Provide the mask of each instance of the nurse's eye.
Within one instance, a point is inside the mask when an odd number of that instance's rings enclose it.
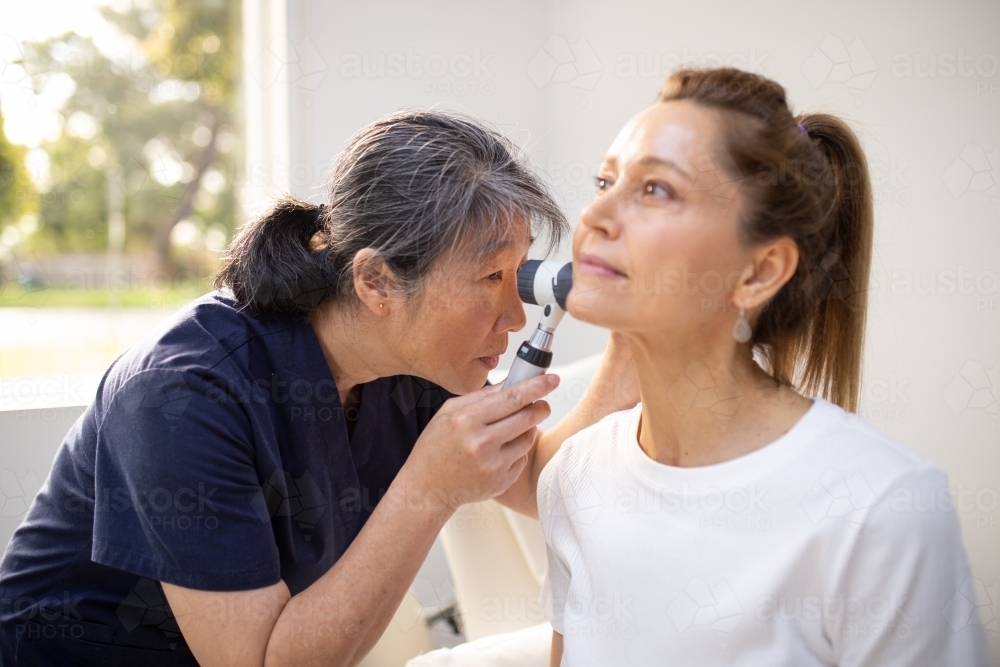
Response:
[[[595,185],[598,190],[603,192],[610,188],[613,184],[613,182],[610,178],[598,176],[599,177],[595,177]]]
[[[493,282],[501,282],[503,274],[502,270],[488,275],[487,279]]]

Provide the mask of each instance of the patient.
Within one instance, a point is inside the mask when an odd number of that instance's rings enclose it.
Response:
[[[855,134],[839,119],[825,114],[792,115],[782,86],[760,76],[729,68],[679,71],[667,81],[656,103],[637,114],[617,136],[598,171],[596,199],[584,211],[574,239],[574,286],[567,305],[572,315],[623,335],[638,368],[641,404],[613,414],[568,440],[539,474],[538,509],[548,547],[549,572],[541,595],[554,630],[551,664],[572,666],[717,665],[987,665],[987,643],[973,605],[976,594],[944,473],[904,444],[890,440],[857,415],[873,225],[872,193],[865,159]]]

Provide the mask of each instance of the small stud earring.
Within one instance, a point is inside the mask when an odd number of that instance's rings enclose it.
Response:
[[[379,305],[380,309],[383,308],[384,304],[380,303]]]
[[[741,307],[738,319],[734,325],[732,333],[734,339],[739,343],[745,343],[751,339],[752,335],[752,330],[749,323],[745,317],[745,310]]]

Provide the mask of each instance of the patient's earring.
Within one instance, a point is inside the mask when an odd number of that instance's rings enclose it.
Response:
[[[745,317],[745,310],[741,307],[738,319],[734,325],[732,333],[734,339],[739,343],[746,343],[752,336],[752,330],[749,323]]]
[[[384,304],[382,303],[379,304],[380,309],[383,308]]]

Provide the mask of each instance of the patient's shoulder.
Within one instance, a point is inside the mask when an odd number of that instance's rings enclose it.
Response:
[[[584,470],[602,466],[610,466],[621,453],[624,446],[632,435],[633,420],[638,418],[641,411],[641,403],[632,408],[610,414],[566,439],[558,451],[549,462],[543,472],[551,468],[551,472],[562,477],[572,477]]]
[[[537,484],[537,497],[539,516],[544,531],[550,530],[553,517],[566,515],[565,508],[559,508],[582,494],[589,494],[599,481],[607,482],[607,475],[613,475],[631,432],[632,419],[638,417],[642,405],[638,405],[634,408],[610,414],[594,424],[567,438],[541,471]]]

